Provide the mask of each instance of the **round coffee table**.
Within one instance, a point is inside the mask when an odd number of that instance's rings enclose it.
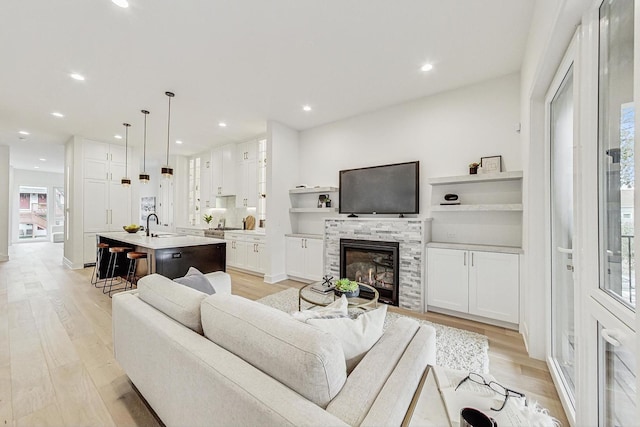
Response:
[[[322,285],[322,281],[315,283],[309,284],[299,289],[299,310],[301,310],[301,302],[304,301],[316,306],[326,306],[334,302],[338,297],[333,290],[324,294],[312,290],[312,286]],[[379,295],[378,291],[373,287],[367,284],[359,283],[361,291],[361,296],[348,298],[348,308],[359,308],[364,310],[377,307]],[[363,288],[374,296],[366,296],[362,295]]]

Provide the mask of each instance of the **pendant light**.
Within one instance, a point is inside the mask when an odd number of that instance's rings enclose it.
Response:
[[[165,95],[169,98],[168,105],[168,114],[167,137],[167,152],[166,165],[162,167],[161,172],[164,178],[170,179],[173,175],[173,169],[169,165],[169,159],[170,137],[170,132],[171,110],[171,99],[176,95],[171,92],[165,92]]]
[[[150,112],[146,110],[140,110],[144,115],[144,121],[143,154],[143,172],[139,174],[139,179],[142,184],[146,184],[149,182],[150,178],[149,174],[146,173],[146,147],[147,125],[147,116]]]
[[[128,176],[128,129],[131,125],[127,123],[122,123],[125,127],[125,175],[126,176],[121,179],[121,183],[123,187],[129,187],[131,184],[131,180]]]

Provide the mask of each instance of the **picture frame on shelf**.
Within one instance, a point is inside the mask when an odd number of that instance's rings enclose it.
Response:
[[[499,156],[481,157],[481,162],[480,166],[483,174],[492,173],[497,173],[502,172],[502,155],[497,155]]]

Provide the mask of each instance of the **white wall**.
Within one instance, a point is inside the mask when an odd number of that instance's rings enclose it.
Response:
[[[520,82],[519,73],[502,77],[336,122],[300,133],[300,176],[298,182],[313,186],[338,185],[338,171],[346,169],[417,160],[421,162],[420,193],[420,214],[428,217],[431,194],[431,187],[427,183],[427,177],[461,175],[468,174],[468,164],[484,156],[503,155],[503,170],[522,170],[522,162],[520,136],[515,130],[520,120]],[[300,224],[301,232],[323,232],[312,225],[305,217]]]
[[[12,218],[10,232],[11,242],[19,242],[19,235],[18,231],[19,225],[19,214],[18,216],[20,186],[42,187],[47,188],[48,216],[50,222],[54,217],[54,187],[64,187],[64,174],[60,173],[42,172],[34,171],[30,170],[14,169],[13,174],[13,181],[11,191],[11,198],[10,209],[12,209]],[[52,224],[47,231],[49,237],[52,230]]]
[[[9,258],[8,252],[9,238],[9,222],[10,198],[9,194],[10,182],[10,167],[9,160],[10,150],[9,146],[0,145],[0,261],[7,261]]]
[[[289,189],[294,188],[298,182],[299,168],[299,136],[298,132],[274,121],[268,121],[267,126],[267,213],[266,217],[268,222],[266,229],[268,261],[264,282],[273,283],[286,279],[285,266],[285,240],[284,235],[292,231],[289,209],[290,204],[289,197]]]

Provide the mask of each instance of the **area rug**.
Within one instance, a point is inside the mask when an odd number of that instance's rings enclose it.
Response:
[[[436,361],[437,365],[447,368],[483,373],[489,373],[488,341],[487,336],[430,322],[425,320],[415,319],[420,323],[434,327],[436,331]],[[257,300],[259,302],[285,312],[290,313],[298,310],[298,289],[290,288]],[[383,329],[387,329],[396,319],[405,316],[388,311]],[[303,302],[303,310],[312,306]]]

